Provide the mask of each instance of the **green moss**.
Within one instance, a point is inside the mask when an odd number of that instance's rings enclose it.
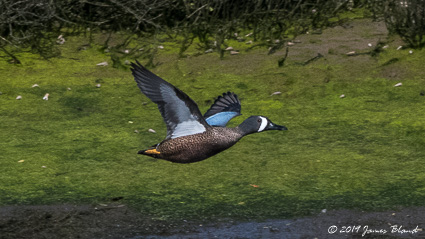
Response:
[[[202,162],[186,165],[174,164],[137,155],[137,151],[161,141],[167,132],[156,106],[140,93],[132,79],[130,71],[95,65],[109,58],[93,48],[76,52],[74,44],[60,46],[65,53],[63,57],[45,61],[27,53],[21,55],[23,66],[15,66],[0,60],[1,79],[0,84],[0,130],[2,137],[0,144],[0,204],[88,203],[109,202],[116,197],[124,197],[123,202],[162,219],[187,217],[200,218],[226,217],[263,218],[300,216],[326,208],[357,208],[375,210],[398,206],[423,205],[425,177],[420,166],[425,155],[425,141],[424,98],[418,91],[424,88],[423,51],[413,52],[389,50],[380,55],[375,65],[365,66],[359,61],[344,61],[330,65],[323,60],[304,66],[289,64],[283,68],[277,68],[276,60],[279,56],[267,56],[266,50],[255,50],[219,60],[218,55],[210,54],[176,60],[177,51],[167,49],[175,43],[164,43],[164,50],[157,59],[161,64],[153,71],[183,90],[197,102],[202,112],[206,111],[215,97],[226,91],[233,91],[241,97],[243,115],[233,120],[230,125],[236,125],[251,115],[265,115],[274,122],[289,127],[288,132],[267,132],[247,136],[232,148]],[[395,57],[400,60],[386,67],[396,67],[403,70],[402,87],[393,87],[396,82],[384,76],[380,69],[382,64]],[[48,101],[41,100],[45,93],[51,94]],[[148,132],[149,128],[156,129],[156,134]],[[22,95],[22,100],[15,100],[17,95]],[[283,93],[271,96],[276,90]],[[40,87],[30,88],[36,82]],[[79,42],[71,38],[68,42]]]

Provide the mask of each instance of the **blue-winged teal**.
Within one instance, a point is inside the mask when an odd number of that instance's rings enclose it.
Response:
[[[236,94],[228,92],[218,98],[203,117],[197,105],[188,95],[143,67],[140,63],[136,61],[137,64],[132,63],[132,72],[136,82],[141,91],[157,105],[167,127],[167,136],[161,143],[157,144],[146,150],[142,150],[137,153],[178,163],[190,163],[203,160],[231,147],[236,143],[244,136],[253,133],[269,130],[286,130],[286,126],[280,126],[273,123],[266,117],[262,116],[252,116],[248,118],[235,128],[229,128],[225,127],[228,121],[234,117],[240,115],[241,108],[239,99]]]

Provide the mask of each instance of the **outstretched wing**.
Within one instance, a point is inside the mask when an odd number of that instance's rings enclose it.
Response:
[[[218,97],[208,111],[203,115],[207,123],[212,126],[219,126],[223,127],[233,118],[240,115],[241,109],[241,104],[236,94],[229,92],[223,93],[223,95]]]
[[[132,73],[137,84],[141,91],[151,100],[158,105],[158,108],[167,126],[167,135],[166,139],[180,137],[204,132],[206,128],[210,127],[201,114],[197,105],[190,97],[180,90],[151,72],[144,67],[136,60],[136,64],[132,62],[131,66]]]

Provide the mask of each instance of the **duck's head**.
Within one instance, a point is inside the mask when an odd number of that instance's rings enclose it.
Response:
[[[263,116],[251,116],[241,123],[238,127],[242,132],[245,135],[258,132],[262,132],[268,130],[286,130],[288,129],[284,126],[277,125],[272,122],[267,117]]]

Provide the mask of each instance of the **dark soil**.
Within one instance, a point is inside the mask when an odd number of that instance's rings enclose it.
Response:
[[[314,216],[294,219],[239,222],[233,221],[229,219],[221,222],[211,222],[207,224],[193,221],[172,222],[160,220],[154,220],[148,216],[131,209],[124,205],[104,205],[100,206],[78,205],[54,205],[42,206],[6,206],[0,208],[0,239],[6,239],[29,238],[33,239],[42,238],[79,238],[83,239],[104,238],[130,238],[134,239],[143,238],[364,238],[425,238],[425,232],[421,230],[425,225],[425,207],[406,208],[399,210],[379,212],[363,212],[348,210],[323,211],[319,214]]]

